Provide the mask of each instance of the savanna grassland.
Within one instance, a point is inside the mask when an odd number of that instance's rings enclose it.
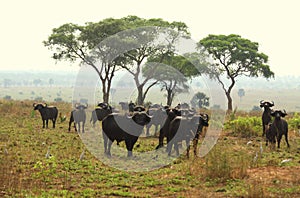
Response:
[[[205,157],[194,157],[192,154],[189,160],[183,155],[176,159],[170,164],[152,171],[136,172],[123,171],[106,165],[87,150],[83,159],[79,159],[82,152],[86,149],[78,134],[73,131],[68,132],[68,118],[71,107],[71,103],[51,103],[59,108],[59,112],[67,115],[67,120],[63,121],[58,118],[57,128],[42,129],[42,122],[38,112],[33,113],[32,101],[27,100],[21,101],[13,100],[7,101],[1,100],[0,107],[0,197],[300,197],[300,136],[298,129],[300,118],[298,114],[288,114],[287,119],[290,127],[289,136],[291,148],[287,148],[285,141],[281,141],[281,149],[273,149],[266,147],[261,136],[261,129],[260,112],[248,113],[239,111],[227,116],[222,133],[213,149]],[[151,138],[140,138],[134,149],[134,154],[141,151],[154,149],[158,141],[156,137]],[[51,158],[44,157],[50,148]],[[264,148],[261,153],[260,144]],[[281,162],[287,158],[289,162]]]

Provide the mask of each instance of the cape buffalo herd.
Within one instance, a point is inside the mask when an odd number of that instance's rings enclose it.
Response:
[[[109,104],[101,102],[97,104],[90,114],[85,113],[89,105],[76,103],[75,108],[71,113],[68,130],[71,131],[71,125],[74,121],[75,132],[85,132],[85,127],[86,117],[91,115],[90,122],[94,128],[98,120],[102,125],[102,136],[104,144],[104,152],[107,156],[111,156],[111,147],[113,142],[116,141],[118,145],[121,141],[125,142],[128,157],[132,156],[133,147],[145,129],[146,133],[146,137],[151,136],[158,137],[158,144],[156,150],[164,147],[164,138],[166,138],[166,152],[170,157],[173,147],[176,155],[179,155],[179,149],[182,143],[185,142],[187,158],[189,156],[190,144],[192,143],[195,157],[197,154],[197,146],[200,135],[204,127],[209,127],[209,118],[208,114],[201,113],[189,108],[188,104],[179,104],[174,107],[164,106],[157,104],[148,107],[138,106],[133,103],[121,102],[119,104],[123,112],[115,111]],[[274,102],[270,101],[261,100],[259,104],[264,110],[262,114],[262,126],[263,136],[266,140],[266,145],[270,142],[273,146],[277,141],[277,147],[280,148],[280,142],[284,134],[287,147],[290,147],[288,140],[288,123],[283,119],[287,114],[285,110],[273,110]],[[43,123],[43,128],[48,128],[48,120],[52,120],[54,129],[58,113],[57,107],[49,106],[45,103],[33,103],[34,110],[39,110]],[[154,134],[150,134],[150,128],[154,125]]]

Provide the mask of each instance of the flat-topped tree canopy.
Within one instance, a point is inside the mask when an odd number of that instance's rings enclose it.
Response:
[[[268,56],[258,51],[259,46],[257,42],[253,42],[238,35],[231,34],[229,35],[209,35],[198,42],[199,49],[204,49],[211,55],[214,60],[214,62],[207,67],[207,72],[212,79],[216,79],[221,85],[225,93],[228,100],[228,110],[232,112],[232,104],[231,91],[234,86],[236,82],[236,78],[243,75],[251,77],[255,77],[262,76],[266,78],[274,77],[274,73],[270,69],[269,65],[267,65],[268,60]],[[221,78],[225,76],[227,80]]]

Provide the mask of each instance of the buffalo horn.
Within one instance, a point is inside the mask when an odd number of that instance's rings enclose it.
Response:
[[[286,112],[284,108],[282,113],[286,115],[288,114]]]

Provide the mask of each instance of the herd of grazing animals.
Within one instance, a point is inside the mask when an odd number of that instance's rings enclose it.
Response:
[[[112,107],[106,103],[99,103],[93,111],[90,121],[94,127],[97,121],[102,121],[102,134],[104,142],[104,151],[107,156],[111,156],[111,145],[115,140],[118,145],[121,141],[125,141],[128,157],[132,156],[132,152],[134,145],[146,126],[146,135],[149,136],[149,129],[153,124],[155,127],[155,133],[159,132],[158,144],[156,149],[163,147],[164,138],[166,138],[167,144],[166,151],[170,156],[173,146],[177,156],[179,154],[179,147],[183,140],[187,147],[187,157],[189,157],[190,143],[193,142],[195,157],[197,154],[197,145],[199,137],[204,127],[209,127],[209,116],[206,114],[200,114],[195,111],[190,109],[187,105],[178,105],[174,108],[158,105],[152,106],[147,109],[141,106],[136,106],[132,103],[120,103],[121,107],[130,112],[124,115],[114,111]],[[259,106],[264,109],[262,116],[263,135],[266,139],[266,145],[270,142],[273,146],[277,142],[278,148],[280,148],[280,140],[284,134],[288,148],[290,146],[288,142],[288,123],[283,118],[288,114],[283,110],[271,110],[275,103],[262,100]],[[87,104],[75,104],[75,108],[71,113],[68,130],[71,131],[71,124],[74,122],[75,131],[85,133],[84,129],[86,120],[86,114]],[[58,113],[57,108],[43,103],[33,103],[34,110],[39,110],[43,123],[43,128],[48,128],[48,120],[52,120],[54,129]],[[160,130],[158,132],[158,126],[160,126]],[[274,117],[273,122],[271,117]],[[80,126],[82,122],[82,129]]]

